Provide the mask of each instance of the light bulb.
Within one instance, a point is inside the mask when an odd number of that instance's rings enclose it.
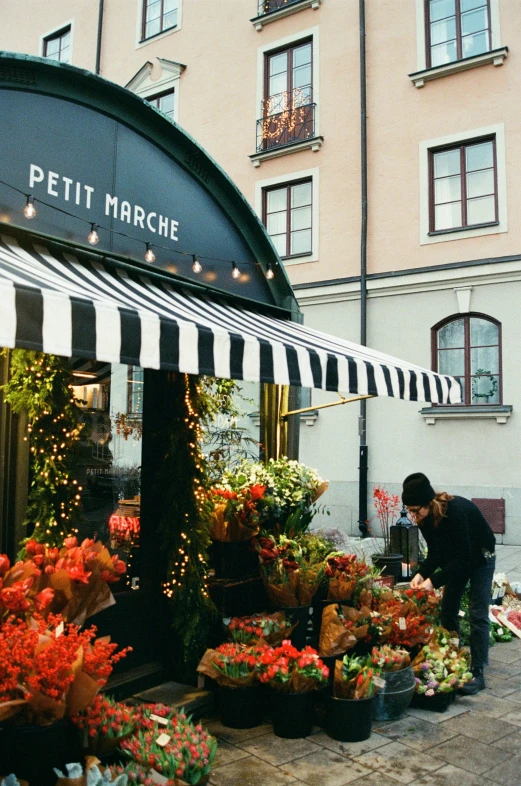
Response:
[[[236,263],[234,261],[232,264],[232,276],[235,280],[239,278],[241,274],[239,269]]]
[[[193,255],[193,260],[192,269],[194,273],[200,273],[202,270],[202,266],[197,256],[198,255]]]
[[[153,263],[156,259],[155,255],[152,250],[151,247],[150,243],[146,243],[145,261],[149,263]]]
[[[89,244],[94,245],[96,245],[99,241],[99,236],[97,231],[98,225],[92,222],[91,227],[91,231],[88,236],[88,240]]]
[[[36,216],[36,211],[33,198],[31,195],[28,195],[26,204],[23,210],[23,212],[26,218],[31,219]]]
[[[267,269],[266,272],[266,278],[271,280],[272,279],[273,279],[275,274],[271,265],[271,263],[268,263]]]

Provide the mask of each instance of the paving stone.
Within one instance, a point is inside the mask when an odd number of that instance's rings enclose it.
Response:
[[[491,743],[515,731],[515,726],[501,719],[490,717],[480,712],[470,712],[462,716],[448,721],[443,727],[456,734],[460,734],[485,743]]]
[[[469,711],[470,707],[466,704],[462,702],[458,699],[454,703],[450,705],[445,712],[441,713],[420,709],[408,708],[404,716],[410,716],[436,724],[442,723],[452,718],[463,714]]]
[[[272,726],[269,724],[263,724],[253,728],[247,729],[235,729],[224,726],[219,720],[214,720],[203,724],[207,728],[210,733],[220,739],[232,744],[236,744],[241,742],[248,741],[253,738],[259,736],[272,732]]]
[[[500,719],[503,721],[505,721],[516,726],[521,726],[521,708],[509,712]],[[518,706],[514,704],[511,706],[515,707]]]
[[[486,695],[493,695],[500,698],[507,697],[520,690],[521,690],[521,675],[514,676],[506,679],[504,676],[495,675],[491,677],[487,669],[486,680],[487,687],[486,691]]]
[[[312,786],[343,786],[360,778],[364,775],[370,775],[370,769],[352,760],[328,750],[323,749],[319,752],[311,754],[297,759],[287,764],[281,765],[280,770]]]
[[[495,660],[497,661],[491,661],[486,668],[485,675],[485,680],[489,676],[497,676],[504,679],[513,676],[521,675],[521,664],[517,663],[510,663],[502,662]]]
[[[446,724],[434,724],[414,717],[410,716],[377,727],[378,733],[394,741],[398,741],[416,750],[420,751],[425,750],[449,739],[458,733],[446,729]]]
[[[515,755],[521,751],[521,729],[517,729],[514,733],[504,737],[498,740],[493,743],[493,746],[512,753]]]
[[[370,737],[366,740],[358,742],[341,742],[334,740],[328,736],[324,731],[312,737],[313,741],[318,742],[326,748],[336,753],[346,756],[352,757],[363,754],[387,744],[391,741],[377,733],[373,732]]]
[[[355,760],[365,766],[379,771],[403,784],[409,784],[429,772],[441,768],[440,761],[427,754],[418,752],[398,742],[391,742],[390,744],[356,757]]]
[[[512,664],[519,663],[520,661],[520,655],[519,650],[509,650],[499,645],[489,650],[489,658],[490,662],[496,662]]]
[[[495,747],[467,737],[457,736],[429,750],[429,755],[476,774],[481,774],[505,761],[511,756],[507,753]]]
[[[488,689],[472,696],[464,697],[464,696],[457,698],[461,706],[466,706],[474,715],[474,710],[478,713],[485,715],[491,718],[500,718],[509,712],[515,711],[517,706],[510,704],[510,696],[505,698],[501,698],[491,695]]]
[[[493,786],[492,782],[488,780],[484,780],[483,776],[473,774],[452,765],[447,765],[436,771],[428,774],[410,784],[410,786]]]
[[[521,690],[517,690],[512,692],[508,694],[508,702],[521,703]]]
[[[214,762],[213,767],[219,767],[249,756],[247,752],[222,740],[219,739],[216,756]]]
[[[486,772],[486,777],[503,786],[519,786],[521,779],[521,756],[514,756],[516,757],[511,757],[501,765],[497,766]]]
[[[238,743],[241,749],[275,766],[283,764],[305,755],[319,752],[323,748],[310,739],[283,739],[271,734],[258,737],[251,741]]]
[[[378,771],[376,771],[370,775],[356,780],[352,782],[351,786],[397,786],[400,782],[395,779],[385,775]]]
[[[215,786],[258,786],[285,786],[289,784],[295,785],[295,778],[284,773],[278,769],[255,757],[249,756],[238,761],[212,769],[211,778],[211,783]]]

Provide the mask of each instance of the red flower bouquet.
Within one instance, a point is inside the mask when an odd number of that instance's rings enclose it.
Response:
[[[87,731],[89,751],[96,755],[103,755],[113,751],[125,739],[133,733],[137,723],[137,717],[136,708],[130,707],[105,696],[97,695],[91,705],[81,713],[73,716],[72,721],[79,729]]]
[[[267,648],[261,656],[259,666],[261,682],[269,685],[279,692],[301,693],[320,688],[328,682],[329,669],[320,659],[316,650],[308,646],[300,651],[293,647],[289,641],[285,640],[279,648]]]
[[[288,539],[284,534],[277,537],[260,537],[255,542],[261,566],[261,574],[268,596],[274,605],[284,608],[310,605],[324,575],[324,565],[322,560],[315,562],[305,552],[297,541]]]
[[[286,618],[284,612],[280,611],[273,614],[257,614],[250,617],[235,617],[231,619],[227,626],[229,638],[234,642],[247,643],[260,643],[265,642],[273,646],[278,645],[289,636],[295,626]]]
[[[375,573],[374,569],[361,560],[357,558],[355,554],[344,554],[339,552],[329,555],[326,561],[325,575],[328,581],[328,600],[345,601],[359,595],[360,591],[368,588]]]
[[[211,494],[214,505],[213,520],[210,536],[215,540],[224,541],[233,541],[248,540],[259,532],[259,527],[261,514],[258,506],[266,491],[266,486],[255,484],[237,491],[221,488],[212,489]]]
[[[334,684],[334,696],[338,698],[349,699],[362,699],[369,698],[377,692],[378,688],[377,681],[381,671],[376,667],[368,664],[366,658],[356,657],[346,655],[342,661],[337,661],[335,665]]]
[[[264,653],[271,648],[266,645],[249,645],[238,643],[225,643],[214,649],[207,650],[197,667],[197,671],[215,680],[218,684],[230,687],[245,687],[250,685],[258,679],[259,660]]]
[[[370,656],[373,667],[383,672],[393,672],[402,670],[408,667],[411,663],[409,653],[405,650],[396,648],[386,645],[373,648]]]

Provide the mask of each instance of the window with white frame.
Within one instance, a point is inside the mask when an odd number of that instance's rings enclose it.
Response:
[[[176,27],[178,23],[178,4],[179,0],[143,0],[142,13],[142,40],[148,39]]]
[[[56,32],[43,38],[43,57],[65,63],[71,63],[71,25],[67,26]]]
[[[169,120],[174,121],[175,107],[175,91],[171,90],[156,96],[152,96],[146,99],[150,103],[162,112]]]
[[[427,67],[433,67],[476,55],[483,54],[491,49],[490,5],[489,0],[426,0],[427,30]]]
[[[185,68],[182,64],[162,58],[156,58],[160,69],[160,77],[153,73],[154,69],[151,62],[147,62],[126,85],[127,89],[135,93],[149,102],[162,112],[171,121],[178,122],[180,78]],[[152,75],[156,77],[153,81]]]

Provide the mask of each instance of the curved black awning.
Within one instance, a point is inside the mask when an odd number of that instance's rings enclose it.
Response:
[[[26,348],[66,356],[79,356],[90,359],[251,381],[301,386],[366,395],[385,396],[431,403],[459,403],[460,387],[456,380],[356,344],[271,315],[230,303],[224,298],[212,298],[166,279],[162,281],[135,270],[128,270],[100,255],[99,260],[80,252],[72,253],[44,242],[21,246],[14,236],[0,235],[0,346]]]

